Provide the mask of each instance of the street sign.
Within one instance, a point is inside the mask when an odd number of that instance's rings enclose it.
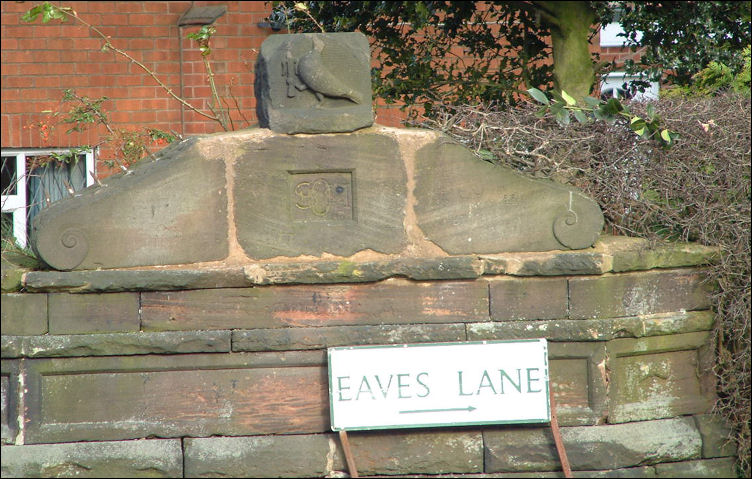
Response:
[[[549,382],[547,344],[545,339],[523,340],[343,347],[328,348],[330,409],[331,423],[334,431],[519,423],[550,423]]]

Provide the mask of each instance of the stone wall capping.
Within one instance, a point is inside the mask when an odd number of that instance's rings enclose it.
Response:
[[[232,265],[224,263],[211,263],[166,267],[73,271],[30,271],[25,274],[21,286],[26,292],[57,292],[86,293],[132,291],[159,291],[193,289],[234,288],[280,284],[319,284],[372,282],[394,277],[402,277],[419,281],[430,280],[473,279],[483,276],[535,276],[590,275],[658,269],[691,267],[712,263],[719,253],[717,248],[687,243],[671,243],[652,245],[645,239],[602,235],[593,248],[574,251],[522,252],[475,255],[458,255],[435,257],[391,257],[363,261],[354,257],[331,259],[288,259]]]
[[[167,332],[134,332],[130,333],[55,335],[25,336],[2,335],[1,350],[2,358],[26,357],[30,358],[57,357],[136,355],[147,354],[173,354],[230,352],[231,331],[169,331]]]

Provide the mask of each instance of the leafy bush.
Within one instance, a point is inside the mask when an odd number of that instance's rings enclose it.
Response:
[[[545,177],[577,186],[595,199],[602,206],[608,232],[660,240],[687,240],[720,247],[722,253],[719,261],[710,268],[709,277],[719,285],[713,301],[717,317],[715,336],[719,401],[715,407],[734,427],[732,438],[739,447],[739,464],[742,477],[750,476],[750,127],[750,96],[736,93],[732,89],[710,97],[675,97],[663,99],[650,107],[666,127],[678,135],[672,147],[666,148],[636,136],[625,118],[611,124],[601,121],[584,125],[576,121],[563,128],[551,114],[543,118],[536,115],[537,106],[529,105],[513,110],[501,111],[480,107],[444,107],[433,119],[423,119],[419,125],[446,132],[478,153],[484,159],[510,166],[536,177]],[[631,112],[647,117],[647,105],[631,103]]]

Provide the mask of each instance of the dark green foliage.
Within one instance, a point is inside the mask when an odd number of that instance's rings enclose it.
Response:
[[[746,1],[668,1],[664,2],[618,2],[624,12],[618,20],[626,31],[626,43],[634,51],[644,46],[639,62],[626,62],[627,70],[631,72],[643,72],[653,79],[658,79],[667,72],[666,82],[682,85],[690,84],[694,74],[714,62],[721,63],[733,70],[740,70],[743,64],[740,52],[751,43],[750,21],[751,3]],[[642,38],[637,41],[637,32],[641,32]]]
[[[504,106],[517,104],[522,91],[534,87],[550,90],[553,85],[553,74],[558,65],[552,63],[551,33],[571,30],[556,15],[551,2],[535,1],[503,2],[445,2],[321,1],[297,2],[277,2],[270,21],[290,31],[361,31],[370,37],[378,62],[373,71],[374,93],[387,101],[402,101],[408,105],[423,103],[428,112],[438,100],[446,104],[473,104],[479,102]],[[635,50],[645,48],[640,62],[626,61],[628,72],[644,72],[646,81],[668,71],[670,81],[687,85],[694,73],[708,66],[713,61],[727,65],[735,72],[741,64],[739,52],[750,43],[750,3],[729,1],[655,2],[619,2],[572,2],[572,8],[586,5],[596,20],[591,30],[594,35],[599,25],[618,20],[626,31],[625,43]],[[600,63],[603,73],[618,66]],[[591,63],[581,69],[594,68]],[[643,33],[638,42],[637,32]],[[647,84],[637,82],[638,88]]]
[[[326,32],[361,31],[371,39],[371,47],[377,54],[377,64],[373,69],[374,93],[389,102],[400,100],[408,104],[424,102],[428,111],[436,100],[451,103],[483,101],[503,105],[514,104],[518,99],[518,90],[521,83],[528,86],[552,86],[552,65],[542,63],[551,55],[551,47],[544,41],[547,31],[531,4],[521,8],[525,2],[488,2],[486,10],[478,8],[476,2],[428,2],[344,1],[322,2],[305,2],[310,14],[320,22]],[[294,9],[295,2],[278,2],[275,18],[292,31],[320,31],[304,11]]]

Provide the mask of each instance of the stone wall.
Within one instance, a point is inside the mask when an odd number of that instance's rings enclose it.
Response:
[[[161,477],[276,477],[345,476],[348,472],[337,436],[329,430],[326,347],[346,345],[462,341],[545,337],[549,340],[550,374],[565,446],[576,477],[636,477],[733,476],[734,451],[723,445],[727,429],[709,414],[715,399],[711,331],[714,323],[702,270],[714,251],[693,244],[649,248],[641,240],[603,236],[593,248],[579,251],[393,259],[365,262],[333,261],[268,263],[213,269],[152,268],[70,272],[27,272],[22,276],[4,275],[2,302],[2,476]],[[500,426],[351,432],[350,440],[360,475],[485,474],[500,478],[524,472],[541,478],[562,476],[550,428],[539,425]]]

